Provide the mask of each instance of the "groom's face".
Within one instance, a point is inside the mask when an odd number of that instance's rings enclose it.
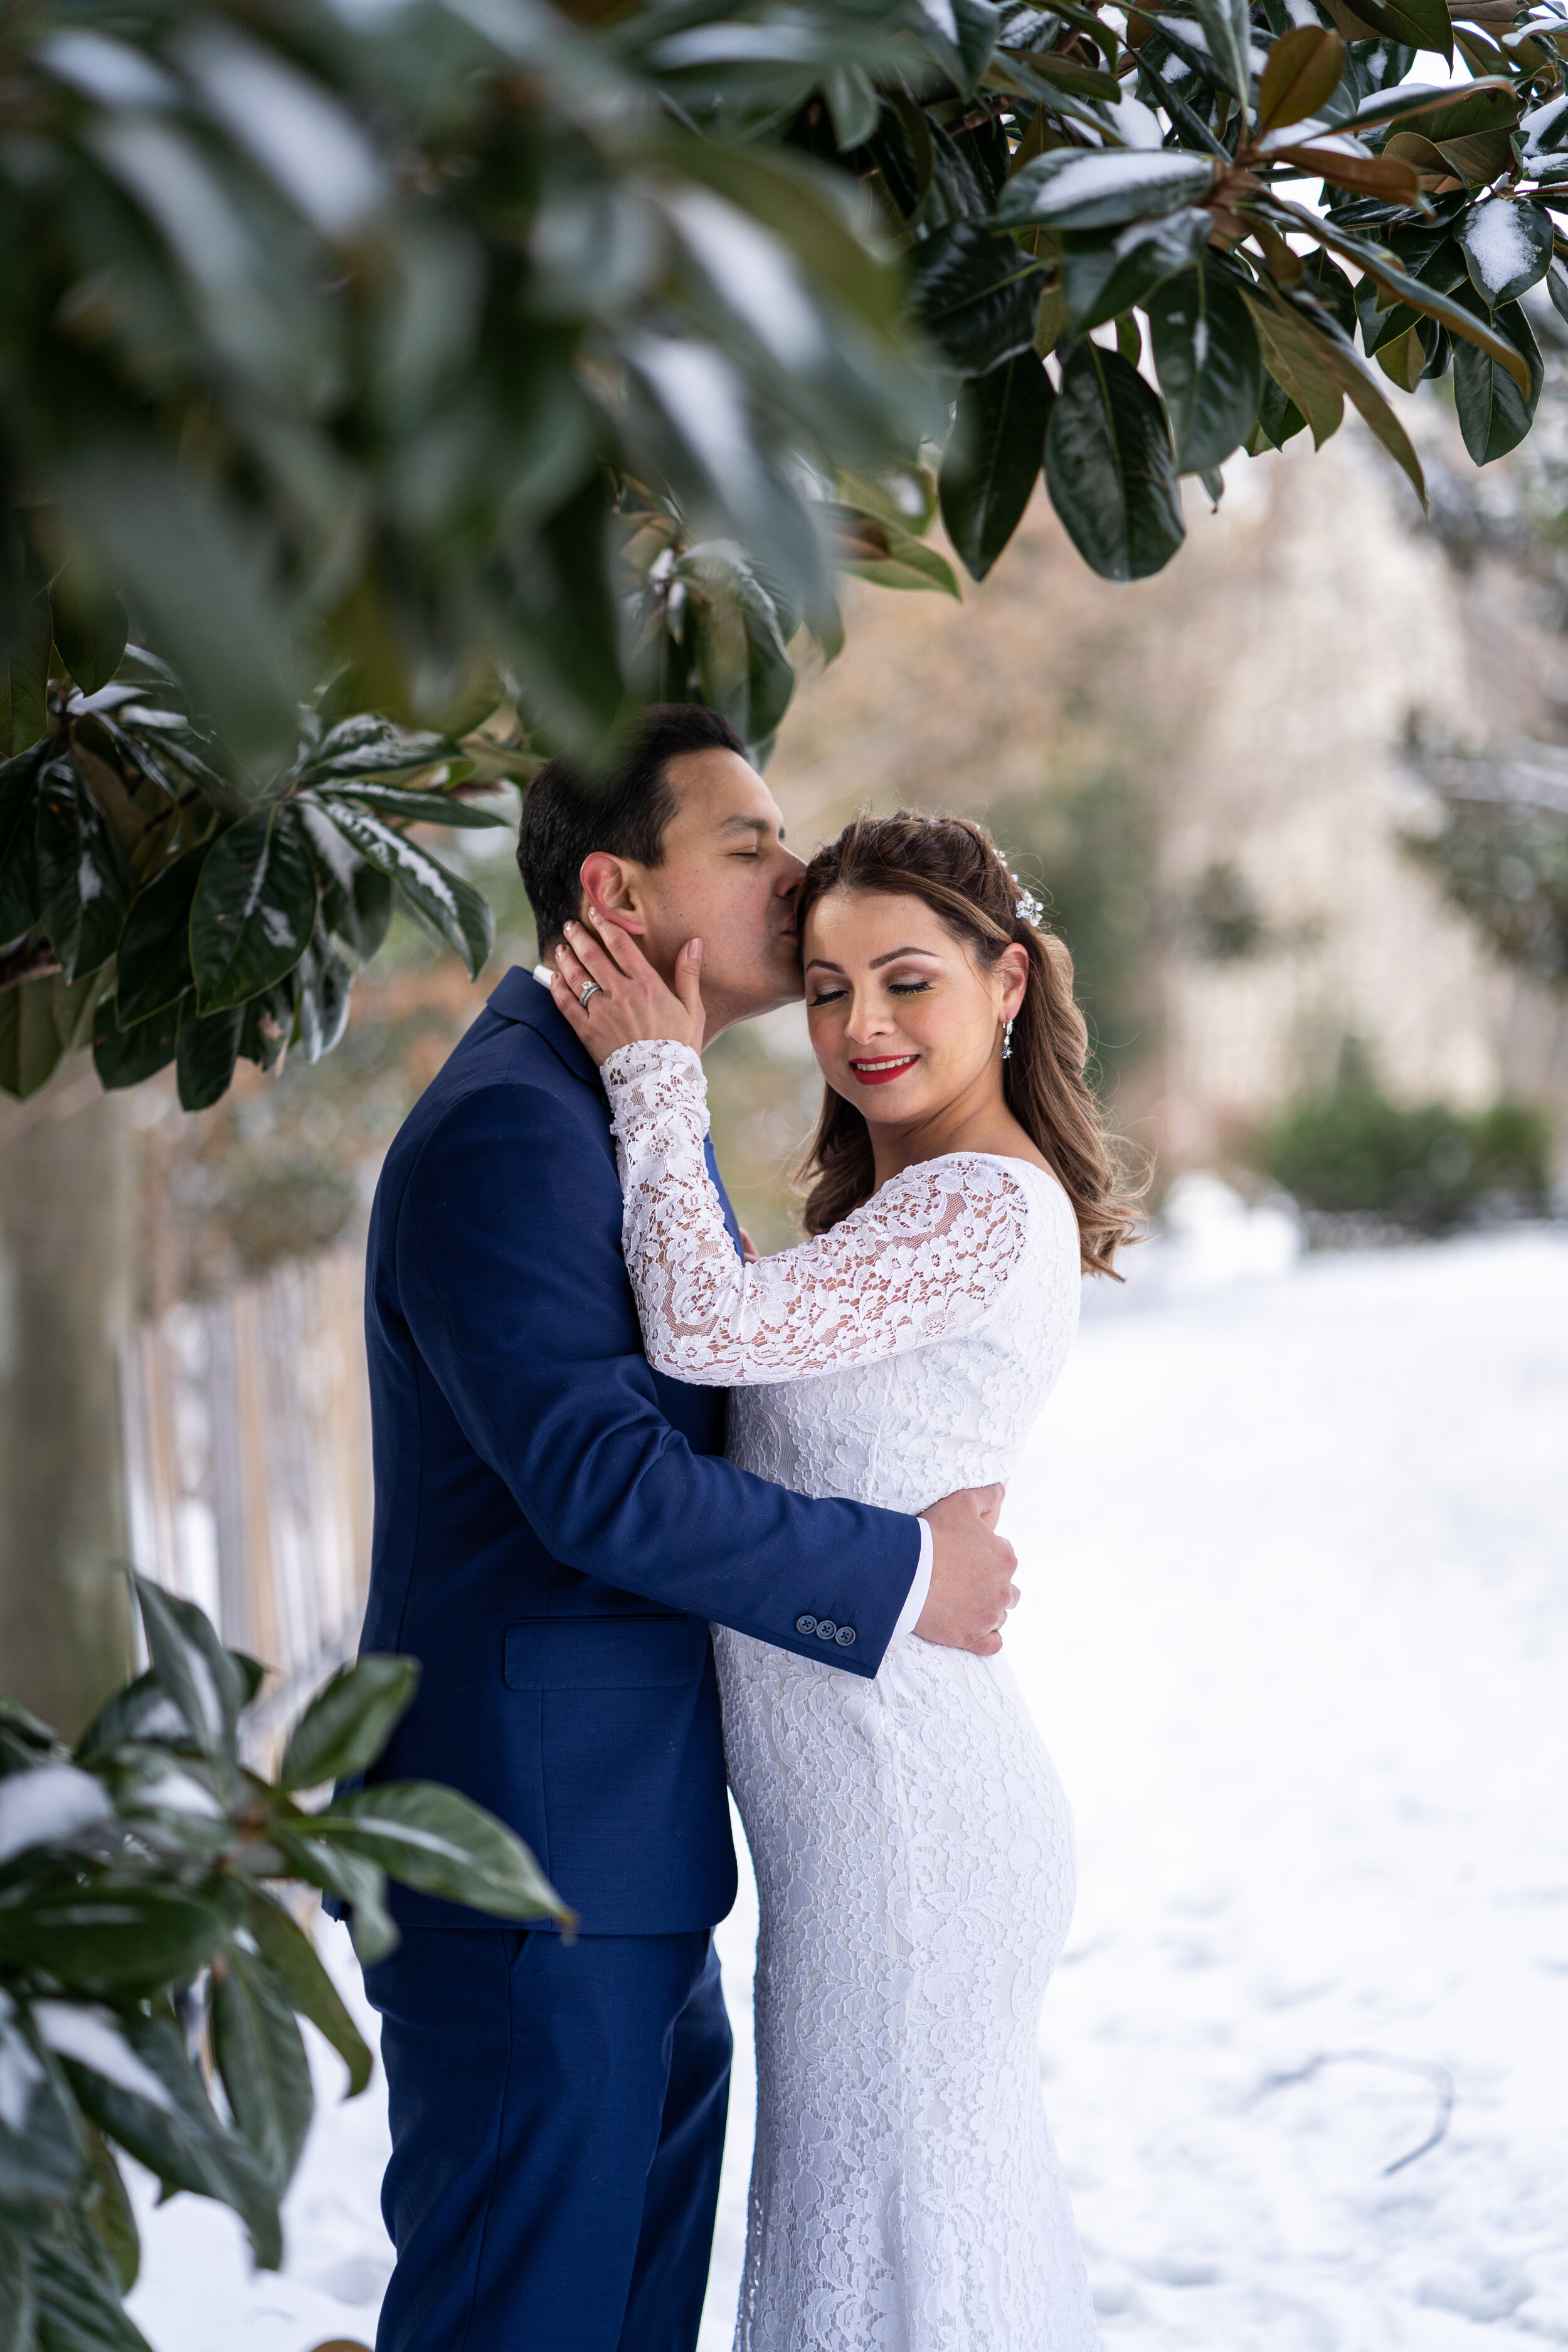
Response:
[[[605,911],[631,919],[649,959],[668,981],[680,949],[693,936],[702,940],[701,987],[709,1040],[728,1026],[798,997],[802,987],[793,897],[805,868],[802,862],[784,844],[782,814],[761,776],[739,754],[719,748],[675,756],[665,768],[678,804],[664,832],[662,861],[656,867],[598,852],[584,862],[582,877],[585,896]]]

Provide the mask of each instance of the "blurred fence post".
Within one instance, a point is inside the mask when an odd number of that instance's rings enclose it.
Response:
[[[124,1349],[122,1386],[132,1554],[141,1569],[212,1614],[228,1645],[248,1651],[273,1670],[250,1721],[256,1762],[268,1763],[305,1696],[356,1646],[369,1570],[372,1498],[369,1407],[363,1335],[363,1267],[357,1248],[281,1265],[262,1280],[204,1306],[183,1305],[132,1334]]]

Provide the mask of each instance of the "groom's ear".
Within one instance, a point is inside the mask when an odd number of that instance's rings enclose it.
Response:
[[[583,861],[579,877],[584,898],[592,910],[615,921],[629,932],[641,936],[646,930],[639,889],[640,871],[635,861],[626,860],[606,852],[593,852]]]

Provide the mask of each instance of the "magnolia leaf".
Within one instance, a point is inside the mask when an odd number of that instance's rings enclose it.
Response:
[[[247,1901],[244,1919],[264,1962],[294,2010],[310,2020],[344,2062],[350,2077],[350,2096],[361,2094],[372,2079],[374,2061],[309,1937],[288,1910],[259,1889],[246,1888]]]
[[[1365,423],[1410,480],[1425,509],[1428,502],[1423,471],[1411,442],[1347,335],[1328,325],[1317,329],[1304,321],[1308,333],[1315,335],[1315,357],[1356,408]]]
[[[1165,214],[1199,202],[1213,186],[1214,167],[1210,160],[1175,149],[1059,149],[1036,158],[1014,173],[997,205],[996,224],[1012,228],[1085,229],[1120,225],[1146,215]]]
[[[952,568],[939,551],[882,514],[873,514],[839,502],[825,502],[818,512],[836,567],[880,586],[900,590],[941,592],[959,600],[962,593]]]
[[[0,991],[0,1089],[21,1100],[32,1095],[47,1082],[62,1057],[64,1048],[56,1019],[52,978],[43,976]]]
[[[1075,339],[1138,305],[1146,305],[1158,286],[1173,274],[1196,265],[1208,247],[1211,215],[1202,207],[1186,207],[1167,216],[1136,221],[1115,232],[1064,233],[1058,268],[1065,328]]]
[[[241,1010],[241,1025],[236,1057],[252,1061],[266,1075],[273,1075],[282,1067],[294,1032],[300,965],[282,982],[248,999]]]
[[[1431,88],[1406,84],[1394,89],[1373,93],[1358,105],[1349,127],[1359,132],[1384,124],[1451,114],[1456,104],[1454,85]],[[1517,108],[1517,95],[1511,83],[1500,76],[1480,77],[1462,87],[1465,100],[1482,93],[1502,99],[1506,104]]]
[[[175,1055],[180,1108],[189,1112],[207,1108],[221,1098],[230,1084],[239,1052],[244,1018],[243,1006],[203,1016],[195,1013],[194,997],[181,1002]]]
[[[117,952],[116,1016],[124,1030],[173,1005],[194,986],[189,941],[191,908],[210,844],[203,844],[176,858],[139,892],[128,913]]]
[[[63,972],[68,981],[96,971],[114,952],[125,918],[128,894],[122,860],[93,796],[68,757],[56,757],[45,766],[40,780],[36,841],[37,883],[43,921]]]
[[[237,2126],[252,2150],[262,2177],[275,2194],[281,2194],[295,2169],[310,2125],[313,2105],[309,2063],[291,2006],[273,1985],[266,1969],[243,1950],[232,1945],[213,1969],[211,2024],[214,2056]]]
[[[1237,289],[1211,268],[1200,267],[1168,280],[1148,305],[1153,359],[1174,439],[1176,470],[1183,474],[1213,470],[1248,438],[1258,414],[1263,372],[1258,337],[1246,302]]]
[[[1009,239],[996,236],[988,224],[961,220],[941,229],[909,255],[912,308],[948,365],[964,374],[984,373],[1012,353],[1030,347],[1037,302],[1045,274],[1042,266]]]
[[[342,783],[322,782],[317,788],[328,801],[343,794],[393,820],[434,824],[458,829],[507,827],[511,822],[508,814],[439,793],[426,793],[391,784],[366,782]]]
[[[1262,132],[1319,114],[1338,86],[1344,70],[1344,45],[1335,31],[1310,23],[1295,26],[1275,41],[1258,90],[1258,126]]]
[[[108,2252],[86,2215],[68,2208],[57,2216],[54,2230],[33,2240],[31,2249],[36,2309],[36,2342],[39,2352],[153,2352],[150,2345],[121,2307],[119,2280]]]
[[[1560,258],[1553,258],[1550,266],[1546,280],[1547,291],[1552,305],[1562,319],[1568,323],[1568,268]]]
[[[0,2216],[35,2218],[77,2193],[83,2171],[83,2156],[68,2084],[56,2059],[23,2028],[21,2013],[9,1994],[0,1988],[0,2075],[8,2094],[0,2109]]]
[[[1324,363],[1320,340],[1299,313],[1244,295],[1261,339],[1266,367],[1311,428],[1315,448],[1338,431],[1342,419],[1342,394],[1339,383]]]
[[[1163,568],[1185,535],[1166,418],[1159,399],[1127,360],[1088,343],[1076,346],[1063,368],[1061,391],[1052,410],[1046,437],[1046,475],[1052,503],[1084,560],[1103,578],[1123,581],[1148,576]]]
[[[204,1754],[218,1765],[232,1763],[238,1718],[252,1695],[248,1679],[236,1654],[225,1648],[210,1621],[197,1605],[169,1592],[147,1578],[133,1573],[132,1580],[142,1618],[153,1673]]]
[[[876,88],[863,68],[855,65],[829,68],[822,79],[821,92],[831,120],[839,152],[848,152],[863,145],[876,130],[880,111],[880,102]]]
[[[93,1060],[100,1083],[107,1091],[137,1086],[169,1065],[176,1055],[180,1022],[180,1005],[174,1003],[143,1020],[122,1029],[118,1023],[113,997],[105,996],[96,1009],[93,1039]]]
[[[342,1899],[348,1907],[348,1921],[355,1954],[363,1969],[371,1967],[395,1949],[400,1937],[385,1905],[385,1874],[376,1864],[336,1843],[290,1832],[274,1825],[272,1833],[279,1847],[291,1864],[297,1877]]]
[[[222,1918],[201,1895],[128,1872],[98,1870],[88,1875],[63,1872],[7,1887],[0,1896],[0,1969],[36,1970],[92,1995],[146,1994],[193,1977],[207,1961],[222,1938]]]
[[[1477,466],[1488,464],[1516,447],[1530,430],[1545,375],[1536,341],[1521,306],[1505,304],[1493,316],[1530,367],[1529,390],[1522,392],[1510,373],[1468,341],[1455,343],[1453,357],[1455,405],[1467,450]]]
[[[1421,175],[1413,165],[1392,156],[1361,156],[1321,142],[1272,148],[1269,162],[1292,162],[1334,185],[1398,205],[1415,206],[1421,196]]]
[[[1497,361],[1524,391],[1531,383],[1531,365],[1526,356],[1479,312],[1458,298],[1408,274],[1391,259],[1387,248],[1332,227],[1321,216],[1271,197],[1270,209],[1276,217],[1284,216],[1335,252],[1353,261],[1385,292],[1404,299],[1423,314],[1432,318]]]
[[[321,922],[340,957],[353,969],[368,963],[382,946],[391,918],[394,887],[387,875],[361,856],[329,817],[324,807],[303,799],[296,804],[315,866],[321,898]]]
[[[336,800],[330,807],[331,823],[362,857],[389,876],[415,912],[461,956],[472,979],[477,979],[494,945],[494,916],[479,890],[367,811]]]
[[[33,2352],[35,2304],[30,2259],[25,2240],[17,2231],[0,2221],[0,2352]]]
[[[356,1854],[399,1881],[424,1892],[509,1918],[552,1917],[564,1927],[574,1925],[574,1917],[548,1882],[527,1846],[500,1821],[452,1790],[426,1782],[384,1783],[337,1798],[326,1811],[310,1817],[312,1841]]]
[[[126,610],[118,596],[95,586],[79,565],[68,563],[50,585],[54,643],[72,677],[85,695],[93,695],[111,682],[125,653],[129,626]]]
[[[1425,372],[1426,358],[1417,326],[1411,324],[1395,340],[1381,344],[1375,354],[1376,364],[1402,391],[1413,392]]]
[[[738,548],[725,542],[704,542],[688,550],[673,566],[672,577],[686,587],[693,613],[697,673],[704,703],[728,717],[747,743],[754,747],[771,740],[796,683],[776,603]]]
[[[302,956],[315,924],[317,899],[315,871],[302,834],[291,812],[273,806],[231,827],[211,845],[197,880],[190,917],[190,951],[198,1010],[205,1016],[237,1007],[284,978]]]
[[[141,2261],[141,2245],[134,2213],[119,2168],[100,2132],[83,2117],[80,2126],[92,2183],[86,2203],[87,2215],[112,2265],[121,2294],[128,2294],[137,2283]],[[4,2327],[0,2323],[0,2352],[5,2345]]]
[[[1016,354],[986,375],[968,381],[961,390],[954,425],[942,463],[939,489],[943,524],[956,551],[973,579],[984,579],[1019,523],[1043,466],[1045,434],[1055,395],[1043,362],[1032,352]]]
[[[363,1772],[379,1757],[394,1727],[412,1704],[419,1681],[418,1661],[391,1654],[365,1654],[353,1664],[341,1667],[311,1701],[289,1738],[279,1770],[279,1785],[289,1790],[309,1789]]]
[[[1246,107],[1249,100],[1251,33],[1248,0],[1192,0],[1206,38],[1209,62],[1224,86]]]
[[[1514,301],[1547,274],[1553,254],[1553,226],[1551,213],[1540,203],[1493,196],[1468,210],[1455,230],[1474,288],[1490,311]]]
[[[48,761],[51,746],[45,740],[0,764],[0,945],[21,937],[37,921],[39,914],[35,837],[39,779]]]
[[[462,760],[459,746],[443,734],[406,730],[376,713],[358,713],[331,725],[301,763],[295,779],[301,787],[392,776]]]
[[[339,1043],[347,1026],[355,968],[319,921],[310,944],[294,976],[299,991],[297,1013],[301,1042],[309,1060],[314,1064]]]
[[[40,593],[33,596],[22,610],[15,636],[8,646],[0,642],[0,756],[10,757],[32,746],[44,736],[48,724],[47,683],[52,638],[52,621],[47,596]]]

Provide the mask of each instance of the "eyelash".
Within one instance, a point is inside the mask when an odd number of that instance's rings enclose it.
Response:
[[[889,992],[895,995],[907,995],[929,991],[933,983],[924,979],[916,982],[889,983]],[[810,1001],[815,1007],[837,1002],[847,994],[846,991],[818,992]]]

